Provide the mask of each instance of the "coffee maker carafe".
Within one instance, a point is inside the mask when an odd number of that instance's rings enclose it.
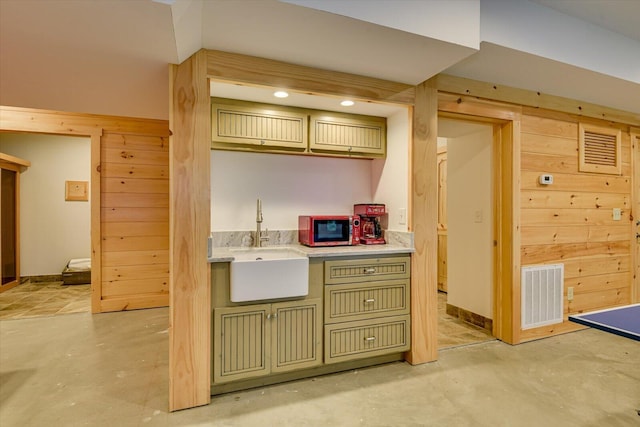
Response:
[[[360,244],[386,244],[385,240],[383,236],[383,230],[386,226],[387,218],[386,208],[384,204],[356,204],[354,207],[354,215],[359,215],[360,217],[361,230],[360,235]]]

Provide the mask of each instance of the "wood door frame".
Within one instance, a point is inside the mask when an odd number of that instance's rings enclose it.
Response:
[[[630,127],[630,133],[632,152],[632,171],[631,175],[632,185],[632,195],[631,209],[633,220],[631,223],[631,236],[637,235],[639,226],[635,225],[640,222],[640,209],[638,205],[640,204],[640,163],[640,127]],[[635,242],[635,248],[631,252],[633,270],[633,274],[630,294],[632,303],[636,303],[640,302],[640,239],[631,237],[632,242]]]
[[[0,153],[0,169],[12,171],[16,173],[15,190],[15,204],[14,208],[15,224],[15,243],[14,241],[16,256],[15,274],[16,276],[14,280],[5,284],[0,284],[0,293],[8,290],[18,285],[21,281],[20,274],[20,174],[30,163],[21,159],[10,156],[5,156]],[[0,259],[2,251],[0,248]],[[2,215],[0,212],[0,218]]]
[[[47,119],[52,112],[39,110],[20,109],[8,107],[1,107],[2,119],[0,123],[0,132],[9,132],[68,136],[90,138],[91,150],[90,158],[91,176],[90,181],[91,237],[91,307],[92,313],[101,313],[101,252],[100,223],[101,193],[100,188],[101,184],[100,177],[100,141],[104,129],[97,127],[84,126],[73,123],[66,123],[64,119],[69,117],[60,118],[61,122],[53,122]]]
[[[440,92],[438,96],[438,116],[460,120],[492,125],[493,129],[492,156],[494,164],[492,168],[494,249],[493,260],[493,335],[498,339],[511,344],[520,343],[520,233],[519,229],[520,201],[519,189],[520,151],[520,130],[521,108],[483,100]]]

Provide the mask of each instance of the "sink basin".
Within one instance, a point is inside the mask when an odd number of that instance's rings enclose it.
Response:
[[[231,250],[235,258],[230,264],[230,298],[232,302],[253,301],[304,296],[308,295],[308,258],[303,254],[292,249],[280,248],[256,248],[252,249]]]

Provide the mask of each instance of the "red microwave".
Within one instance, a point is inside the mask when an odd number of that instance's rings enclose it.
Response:
[[[299,216],[298,225],[299,242],[304,245],[314,247],[331,246],[358,245],[360,240],[360,217],[356,215],[334,216],[315,216]]]

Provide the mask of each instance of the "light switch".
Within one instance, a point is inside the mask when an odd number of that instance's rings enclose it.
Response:
[[[617,221],[621,220],[621,209],[619,208],[613,208],[613,220]]]
[[[477,223],[482,223],[483,221],[483,214],[482,210],[476,210],[474,213],[474,222]]]
[[[400,208],[399,211],[399,218],[398,223],[402,225],[406,224],[406,209],[404,208]]]

